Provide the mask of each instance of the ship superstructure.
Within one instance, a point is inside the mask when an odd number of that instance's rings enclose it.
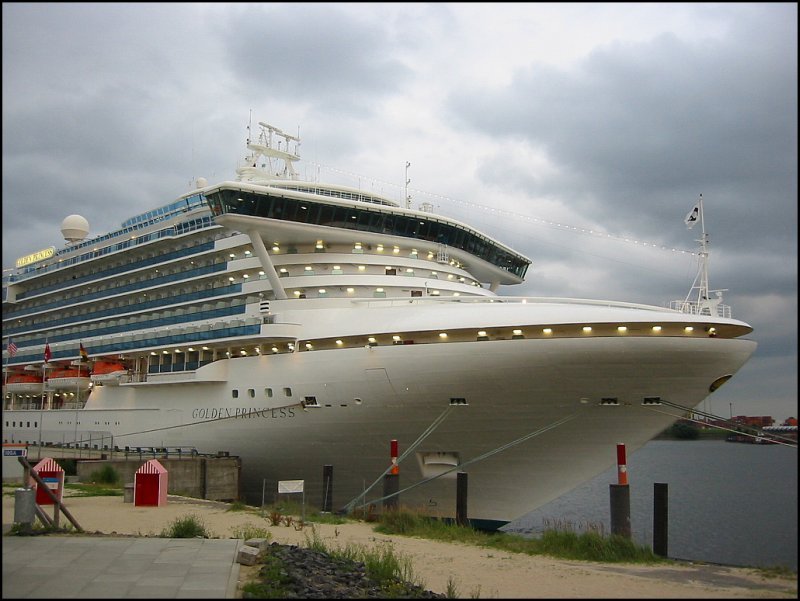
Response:
[[[87,240],[85,219],[70,215],[62,226],[70,244],[20,259],[16,271],[3,278],[3,322],[5,357],[3,440],[105,448],[182,446],[241,455],[247,500],[260,499],[264,483],[304,478],[310,495],[320,490],[322,465],[337,469],[334,505],[342,507],[369,500],[364,488],[386,470],[388,442],[395,438],[406,451],[402,462],[403,502],[452,516],[457,470],[470,472],[470,515],[476,519],[506,522],[552,499],[613,464],[613,445],[622,440],[635,450],[675,419],[651,409],[665,399],[694,407],[734,374],[755,349],[750,326],[721,311],[681,311],[646,305],[598,300],[498,296],[499,287],[523,282],[531,260],[467,224],[350,187],[300,180],[295,167],[299,138],[260,122],[258,135],[247,138],[248,153],[234,180],[211,185],[199,179],[197,188],[165,206],[126,220],[119,230]]]

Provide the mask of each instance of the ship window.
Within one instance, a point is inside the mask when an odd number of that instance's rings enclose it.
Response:
[[[284,390],[284,394],[286,397],[290,397],[292,396],[292,392],[291,388],[287,387],[286,387],[282,390]]]
[[[237,398],[239,397],[239,393],[238,389],[233,389],[232,392],[232,398],[236,399]]]
[[[251,398],[255,398],[255,390],[253,389],[248,389],[248,393],[250,397]]]
[[[315,396],[305,396],[304,402],[303,403],[303,407],[318,407],[320,406]]]
[[[396,275],[396,268],[385,267],[385,275]]]
[[[272,388],[265,388],[265,394],[268,398],[272,398],[273,396],[273,392]]]

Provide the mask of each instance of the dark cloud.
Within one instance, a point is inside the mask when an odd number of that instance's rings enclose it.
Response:
[[[733,27],[722,39],[683,40],[670,33],[642,43],[615,43],[597,50],[572,69],[558,69],[536,64],[518,73],[508,86],[494,90],[482,88],[452,96],[449,108],[470,126],[489,135],[525,140],[530,146],[545,151],[560,171],[547,178],[523,171],[504,172],[501,178],[527,190],[532,197],[558,195],[578,207],[589,218],[664,240],[664,224],[681,218],[702,192],[716,231],[729,231],[736,241],[759,235],[762,249],[782,253],[796,245],[797,53],[796,21],[789,21],[785,13],[772,7]],[[491,159],[480,173],[483,178],[501,180]],[[768,229],[773,231],[767,240],[762,233]]]
[[[397,93],[410,78],[412,70],[395,56],[399,42],[388,28],[377,26],[374,19],[361,19],[334,4],[279,6],[255,5],[252,10],[230,16],[220,33],[226,40],[229,66],[236,75],[240,89],[259,94],[270,94],[291,97],[294,102],[314,105],[316,109],[361,116],[374,113],[383,98]]]

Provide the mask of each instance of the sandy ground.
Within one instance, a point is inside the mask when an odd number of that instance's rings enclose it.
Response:
[[[572,561],[502,552],[461,544],[445,543],[400,536],[388,536],[374,532],[371,524],[351,522],[343,525],[315,524],[314,531],[330,547],[358,544],[371,548],[378,545],[391,544],[396,552],[411,558],[415,576],[428,590],[446,594],[449,582],[453,583],[460,598],[798,598],[797,575],[790,578],[767,577],[759,570],[679,562],[657,566],[648,566]],[[159,534],[177,519],[191,515],[196,516],[212,537],[234,537],[238,529],[251,526],[268,529],[276,543],[304,545],[313,532],[310,525],[298,530],[295,526],[269,526],[267,520],[250,511],[229,511],[228,504],[170,496],[165,507],[136,507],[119,497],[64,498],[67,509],[87,533],[146,536]],[[4,495],[2,513],[5,532],[14,519],[14,496]],[[240,584],[254,577],[257,567],[241,567]],[[45,510],[52,517],[52,506]],[[61,515],[62,525],[69,522]]]

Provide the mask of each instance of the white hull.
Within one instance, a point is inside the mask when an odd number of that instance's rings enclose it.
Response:
[[[203,452],[227,451],[243,458],[243,485],[248,502],[259,503],[265,479],[267,491],[275,491],[278,480],[305,479],[308,502],[320,503],[323,465],[334,465],[334,508],[343,507],[388,468],[390,439],[398,439],[402,454],[450,405],[450,398],[464,398],[468,405],[454,406],[439,427],[400,465],[401,489],[423,479],[421,453],[447,453],[462,464],[568,417],[565,423],[463,469],[469,474],[469,514],[472,519],[509,521],[551,500],[615,463],[615,444],[623,441],[632,452],[672,423],[675,418],[641,404],[642,398],[654,396],[693,407],[706,398],[710,381],[736,370],[751,355],[756,343],[744,340],[650,338],[600,339],[516,340],[440,345],[389,346],[247,358],[216,362],[196,374],[217,381],[162,385],[126,385],[95,390],[82,416],[78,437],[113,446],[192,446]],[[445,515],[454,515],[455,472],[401,494],[401,503],[426,507]],[[75,423],[59,429],[75,411],[53,411],[43,415],[42,439],[57,442],[74,439]],[[39,418],[40,412],[6,412],[5,420]],[[13,438],[35,442],[39,432],[19,430]],[[321,407],[304,409],[297,404],[307,396],[314,396]],[[618,398],[618,406],[600,405],[603,397]],[[380,482],[367,496],[367,500],[381,497]],[[275,391],[272,399],[264,398],[266,385]],[[85,430],[84,423],[110,424]],[[703,357],[702,367],[690,362],[692,357]],[[239,399],[231,399],[231,388],[239,389]],[[293,390],[291,399],[282,395],[285,388]]]

